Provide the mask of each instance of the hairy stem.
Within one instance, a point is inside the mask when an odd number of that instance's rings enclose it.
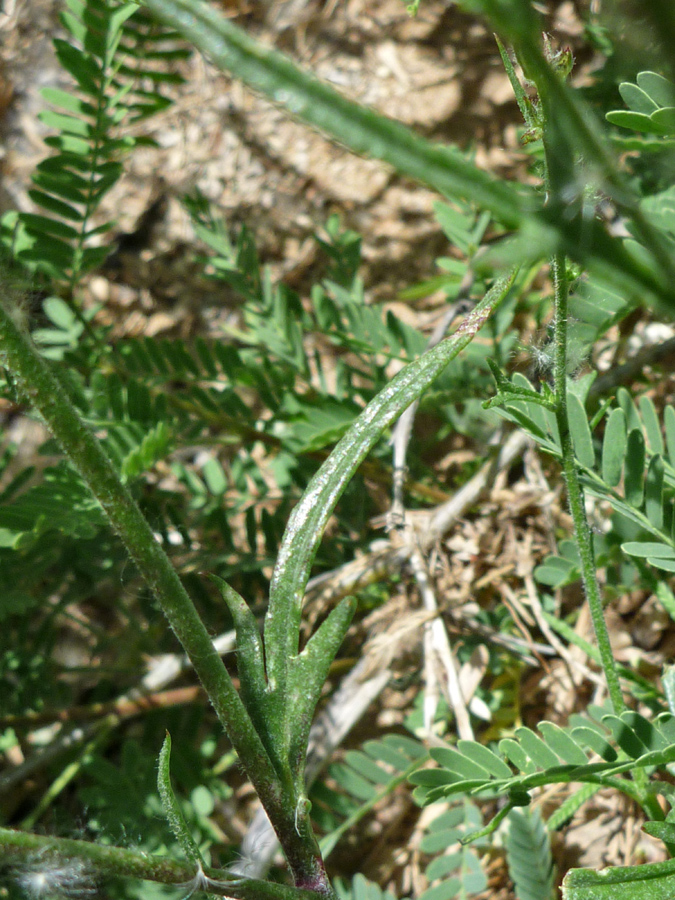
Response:
[[[582,487],[580,482],[568,420],[567,395],[568,334],[568,309],[569,287],[566,271],[566,261],[563,253],[556,253],[550,262],[554,291],[554,382],[555,414],[560,436],[564,475],[567,488],[568,501],[581,563],[582,579],[591,614],[596,639],[614,713],[619,715],[625,707],[605,619],[597,576],[591,533],[586,514]],[[555,113],[548,82],[543,84],[537,83],[541,103],[544,155],[544,185],[548,201],[555,200],[564,186],[556,169],[556,155],[552,150],[548,132]],[[551,72],[551,78],[557,83],[557,77]]]
[[[554,368],[554,391],[556,403],[555,412],[560,435],[564,474],[567,488],[568,502],[574,525],[575,537],[580,557],[583,583],[590,610],[600,656],[614,712],[619,715],[625,708],[617,671],[604,616],[592,543],[592,536],[585,510],[583,491],[581,486],[568,422],[567,399],[567,337],[568,315],[568,286],[564,257],[556,254],[551,263],[554,287],[555,320],[554,327],[555,357]]]
[[[216,712],[275,826],[287,826],[290,815],[281,802],[277,776],[221,659],[214,647],[206,629],[169,559],[157,540],[127,488],[122,484],[112,464],[93,435],[80,418],[63,386],[15,323],[4,305],[0,302],[0,359],[17,379],[22,393],[40,414],[70,460],[103,508],[111,524],[124,543],[139,572],[155,596],[192,663]]]
[[[72,859],[90,866],[92,877],[103,875],[132,878],[208,891],[208,893],[243,900],[319,900],[315,892],[255,879],[234,878],[226,871],[205,867],[201,872],[190,864],[163,857],[153,857],[141,852],[79,840],[48,837],[0,828],[0,856],[3,862],[11,864],[16,875],[21,876],[22,866],[30,866],[38,875],[41,867],[47,872],[51,865],[62,866]]]

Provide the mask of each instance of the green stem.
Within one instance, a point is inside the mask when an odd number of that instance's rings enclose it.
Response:
[[[80,418],[63,387],[0,302],[0,358],[17,378],[24,395],[41,415],[68,457],[103,508],[111,524],[122,540],[145,582],[155,595],[171,626],[184,648],[260,799],[278,836],[297,886],[319,891],[325,896],[334,897],[315,838],[309,826],[298,829],[297,800],[292,788],[282,783],[211,639],[180,579],[135,502],[100,445]]]
[[[567,347],[567,300],[568,292],[567,281],[564,271],[564,259],[557,256],[553,263],[555,295],[555,374],[556,418],[560,434],[564,476],[566,482],[569,506],[573,521],[576,541],[579,552],[583,584],[590,609],[596,639],[614,713],[620,715],[625,706],[604,615],[592,543],[592,537],[585,510],[583,491],[581,486],[568,422],[567,403],[566,351]]]
[[[552,258],[551,267],[554,290],[554,383],[555,413],[560,435],[564,476],[566,482],[569,506],[573,521],[576,541],[580,557],[582,578],[590,610],[597,643],[613,709],[616,715],[620,715],[625,708],[615,661],[604,616],[592,542],[592,536],[585,510],[583,491],[581,485],[569,426],[567,404],[567,353],[569,288],[564,255],[558,253]],[[550,199],[561,186],[558,182],[547,136],[547,126],[555,112],[549,98],[548,84],[538,86],[543,114],[545,175],[545,189]]]
[[[275,827],[282,830],[292,821],[291,812],[282,804],[276,773],[205,627],[171,563],[127,488],[123,486],[113,466],[100,445],[80,418],[63,387],[0,302],[0,354],[3,363],[14,373],[25,396],[41,415],[68,457],[103,508],[111,524],[123,541],[143,578],[156,597],[171,626],[186,652]]]
[[[48,869],[51,860],[60,865],[70,859],[89,864],[92,876],[103,875],[141,879],[169,885],[194,886],[199,889],[195,881],[196,871],[193,865],[168,858],[149,856],[145,853],[85,841],[41,836],[0,827],[0,853],[3,863],[11,863],[20,872],[21,863]],[[233,878],[227,871],[206,867],[202,871],[208,879],[208,893],[244,900],[323,900],[317,893],[280,884],[254,879]]]
[[[569,426],[567,408],[567,346],[568,300],[569,291],[564,257],[556,254],[551,263],[554,288],[555,322],[554,326],[555,358],[554,368],[556,407],[555,413],[560,434],[563,468],[567,488],[568,502],[574,525],[575,537],[580,559],[582,578],[592,620],[601,663],[605,676],[614,713],[618,716],[626,709],[605,619],[593,548],[591,531],[586,514],[583,494]],[[651,819],[661,820],[664,816],[656,798],[648,792],[648,779],[644,769],[637,769],[633,771],[635,797]],[[630,794],[628,786],[630,782],[623,780],[620,788]]]

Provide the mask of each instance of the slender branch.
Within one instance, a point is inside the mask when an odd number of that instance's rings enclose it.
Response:
[[[583,492],[579,477],[569,425],[567,403],[568,325],[568,310],[569,288],[566,270],[566,261],[563,253],[556,253],[551,260],[551,269],[554,291],[554,384],[555,414],[560,436],[564,475],[567,488],[568,502],[574,526],[575,537],[580,557],[582,578],[611,701],[615,712],[618,716],[625,708],[615,661],[604,616],[590,529],[586,515]],[[564,187],[564,177],[556,170],[556,155],[552,150],[549,130],[556,114],[556,108],[551,100],[551,80],[557,88],[561,80],[544,64],[547,77],[536,82],[541,102],[544,155],[544,185],[548,199],[557,198]]]
[[[581,563],[582,578],[590,610],[596,638],[614,712],[619,715],[625,708],[615,661],[603,612],[602,600],[597,577],[591,532],[585,510],[583,491],[581,486],[568,422],[567,401],[567,371],[568,286],[564,258],[559,255],[552,260],[552,270],[554,285],[555,318],[554,331],[555,351],[554,374],[554,392],[556,400],[556,418],[560,435],[564,474],[567,487],[568,501],[574,525],[575,535]]]

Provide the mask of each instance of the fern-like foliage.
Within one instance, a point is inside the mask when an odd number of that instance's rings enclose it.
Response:
[[[329,832],[319,841],[323,855],[326,859],[342,837],[365,817],[399,785],[404,782],[428,755],[423,745],[411,736],[390,734],[379,740],[366,742],[360,751],[347,751],[343,760],[330,766],[325,777],[312,788],[312,815],[318,829]],[[462,845],[462,839],[482,825],[482,818],[477,806],[466,797],[450,805],[441,804],[439,814],[428,824],[419,849],[431,859],[424,871],[430,885],[420,896],[420,900],[449,900],[453,898],[467,898],[485,889],[487,880],[474,846]],[[348,892],[347,886],[343,885],[340,897]],[[354,897],[355,886],[350,890]]]
[[[100,245],[100,238],[114,226],[110,221],[96,224],[95,215],[100,203],[122,175],[122,157],[139,142],[124,132],[122,125],[130,125],[165,107],[170,101],[161,92],[162,84],[182,80],[178,74],[167,69],[172,63],[190,52],[177,46],[175,34],[157,25],[134,4],[108,0],[68,0],[60,17],[70,40],[53,40],[59,62],[75,81],[74,90],[47,87],[41,92],[52,108],[40,114],[44,124],[58,132],[44,140],[56,152],[38,165],[29,194],[40,213],[8,213],[3,220],[3,241],[21,263],[72,289],[82,274],[99,266],[109,249]]]
[[[341,878],[336,878],[334,882],[334,887],[339,900],[397,900],[390,891],[384,891],[375,883],[370,881],[360,873],[354,876],[351,884]]]
[[[575,453],[585,491],[601,500],[608,501],[616,512],[634,525],[638,539],[624,542],[621,549],[629,556],[646,559],[649,564],[666,571],[675,571],[675,408],[667,406],[660,418],[651,398],[643,395],[637,405],[625,387],[617,391],[617,406],[601,410],[600,417],[590,418],[586,410],[586,402],[593,375],[570,384],[568,395],[568,415]],[[532,395],[532,385],[525,377],[517,373],[506,390],[515,390],[502,415],[518,423],[550,454],[561,458],[560,439],[554,413],[543,406],[526,398]],[[577,574],[575,550],[568,544],[568,550],[555,560],[548,560],[541,580],[556,587],[573,580]],[[601,441],[593,435],[599,419],[604,419],[604,433]],[[523,400],[517,399],[517,392],[522,392]]]
[[[569,727],[563,728],[549,722],[541,722],[537,732],[525,727],[517,728],[512,737],[501,740],[496,751],[473,741],[460,740],[455,747],[432,748],[430,753],[439,768],[418,770],[410,778],[417,786],[414,797],[424,805],[462,793],[484,797],[507,797],[507,804],[494,819],[490,827],[494,829],[512,807],[527,806],[530,802],[530,791],[548,784],[574,782],[611,786],[633,796],[631,779],[620,777],[638,768],[667,767],[675,760],[675,717],[667,712],[650,721],[636,712],[626,711],[619,717],[591,705],[588,716],[573,716]],[[669,797],[670,789],[664,783],[662,793]]]
[[[404,735],[390,734],[379,740],[367,741],[359,751],[353,750],[346,753],[343,762],[332,764],[327,771],[327,775],[313,786],[310,797],[312,801],[312,816],[318,828],[325,833],[321,846],[323,856],[328,857],[341,837],[362,818],[372,811],[376,804],[385,798],[400,784],[405,782],[427,754],[422,744],[414,738]]]
[[[465,900],[487,889],[487,878],[481,861],[475,850],[483,843],[480,839],[470,845],[464,841],[467,836],[481,827],[482,817],[479,808],[465,796],[431,821],[421,842],[420,849],[433,858],[424,871],[430,885],[420,896],[420,900]]]
[[[549,833],[545,827],[538,809],[523,810],[515,809],[509,813],[509,827],[505,844],[509,874],[514,884],[517,900],[550,900],[554,896],[553,891],[554,871]]]

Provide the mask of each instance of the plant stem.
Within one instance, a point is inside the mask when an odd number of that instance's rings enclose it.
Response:
[[[0,302],[0,356],[4,365],[14,374],[24,395],[41,415],[71,462],[101,505],[113,527],[125,544],[141,575],[156,597],[171,626],[184,648],[262,802],[276,827],[287,826],[290,816],[282,804],[276,773],[208,633],[169,559],[157,540],[127,488],[123,486],[112,464],[93,435],[80,418],[62,385],[17,326],[4,306]]]
[[[594,556],[591,532],[585,510],[584,497],[579,477],[569,425],[567,403],[567,361],[569,287],[566,270],[566,261],[563,253],[556,253],[550,262],[554,291],[554,382],[555,414],[560,435],[563,466],[568,498],[581,565],[582,579],[591,614],[596,639],[613,709],[616,715],[620,715],[625,706],[604,615]],[[549,140],[549,129],[556,111],[549,92],[549,81],[537,84],[541,103],[544,155],[544,184],[548,201],[555,199],[564,186],[555,169],[555,156],[552,152]],[[556,83],[560,80],[552,71],[550,76]]]
[[[271,762],[262,742],[198,613],[165,552],[159,544],[139,508],[96,439],[80,418],[63,387],[0,302],[0,359],[17,378],[23,394],[41,415],[71,462],[101,505],[148,586],[152,590],[176,635],[182,644],[262,803],[278,836],[297,886],[335,897],[308,819],[298,830],[297,801],[292,786],[285,785]]]
[[[141,879],[169,885],[191,886],[197,874],[193,865],[163,857],[153,857],[141,852],[79,840],[40,836],[0,827],[0,853],[3,863],[11,863],[19,871],[22,862],[47,868],[51,860],[60,865],[69,859],[90,863],[93,876],[98,874]],[[205,867],[203,873],[208,879],[208,893],[244,900],[319,900],[317,893],[280,884],[254,879],[234,878],[226,871]]]
[[[555,321],[554,326],[555,359],[554,364],[554,392],[556,403],[555,413],[560,434],[564,476],[566,482],[569,506],[574,525],[576,543],[579,551],[583,584],[589,605],[597,643],[611,701],[615,714],[619,715],[625,708],[617,671],[604,616],[592,543],[592,537],[585,510],[583,491],[581,486],[568,422],[567,401],[567,339],[568,317],[568,287],[564,256],[556,255],[551,262],[554,290]]]

